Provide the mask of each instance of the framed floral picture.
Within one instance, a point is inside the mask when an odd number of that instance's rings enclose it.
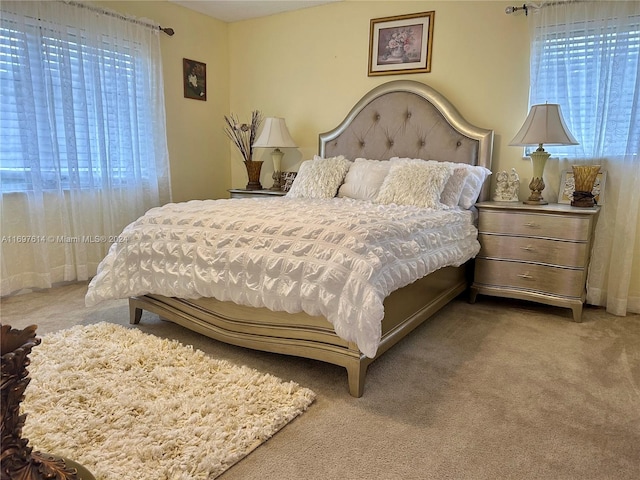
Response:
[[[558,203],[570,204],[572,200],[575,187],[575,181],[573,171],[563,171],[561,176],[560,189],[558,196]],[[604,202],[604,192],[606,180],[606,171],[600,171],[597,176],[592,191],[595,201],[598,205],[602,205]]]
[[[206,101],[206,64],[198,61],[183,58],[183,73],[184,97],[187,98]]]
[[[434,22],[435,11],[426,12],[374,19],[370,21],[369,61],[368,76],[414,73],[427,73],[431,71],[431,64]]]

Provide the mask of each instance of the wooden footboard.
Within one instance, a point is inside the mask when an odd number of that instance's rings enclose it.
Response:
[[[271,352],[315,359],[345,367],[348,375],[349,393],[356,398],[362,396],[368,365],[397,342],[467,288],[467,280],[464,267],[446,267],[391,294],[385,301],[385,315],[382,326],[382,339],[375,358],[368,358],[362,354],[354,343],[345,341],[336,335],[331,324],[322,317],[313,317],[303,313],[292,314],[271,311],[265,308],[253,308],[208,298],[188,300],[151,295],[130,298],[130,323],[138,324],[143,310],[153,312],[163,318],[220,341],[238,346]]]

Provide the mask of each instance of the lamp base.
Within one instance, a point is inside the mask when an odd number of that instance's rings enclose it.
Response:
[[[282,172],[278,171],[274,171],[272,178],[274,182],[270,190],[276,191],[280,191],[282,188],[281,177],[282,179]]]
[[[275,148],[271,154],[274,167],[274,172],[272,178],[274,181],[273,185],[269,190],[277,191],[281,190],[281,164],[284,153],[278,148]]]
[[[531,191],[530,197],[522,203],[524,204],[535,205],[545,205],[549,203],[543,199],[541,192],[545,189],[545,185],[542,177],[533,177],[529,185],[529,188]]]

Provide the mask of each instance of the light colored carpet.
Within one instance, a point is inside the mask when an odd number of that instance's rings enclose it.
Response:
[[[178,480],[213,479],[245,456],[306,409],[313,402],[315,394],[310,390],[250,368],[211,358],[202,352],[178,343],[118,325],[103,322],[89,326],[79,326],[42,336],[42,343],[32,350],[30,371],[32,379],[22,406],[28,417],[23,432],[35,449],[70,458],[84,465],[100,480],[132,479],[141,480]]]
[[[255,351],[220,343],[145,312],[136,330],[193,345],[212,357],[244,365],[308,387],[318,395],[309,410],[224,473],[217,480],[428,480],[637,480],[640,476],[640,315],[616,317],[599,308],[586,307],[581,324],[571,321],[571,310],[528,302],[482,296],[471,306],[462,295],[369,366],[363,397],[356,399],[348,394],[346,369],[316,361]],[[84,304],[85,284],[76,284],[0,299],[0,318],[15,328],[37,323],[39,336],[75,325],[101,322],[129,325],[128,301],[110,301],[88,309]]]

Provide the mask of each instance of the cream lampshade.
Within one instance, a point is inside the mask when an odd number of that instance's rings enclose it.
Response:
[[[548,203],[543,198],[541,194],[545,187],[543,179],[544,167],[550,154],[544,150],[543,145],[577,145],[578,143],[565,124],[559,104],[540,104],[533,105],[523,125],[509,145],[518,146],[538,145],[538,149],[530,155],[533,171],[533,176],[529,186],[532,195],[523,203],[543,205]]]
[[[284,118],[269,117],[265,119],[264,126],[260,135],[253,145],[253,147],[262,148],[274,148],[271,154],[274,166],[274,172],[273,177],[274,183],[270,190],[281,190],[281,162],[284,154],[279,148],[293,148],[297,147],[294,141],[291,137],[287,128]]]

